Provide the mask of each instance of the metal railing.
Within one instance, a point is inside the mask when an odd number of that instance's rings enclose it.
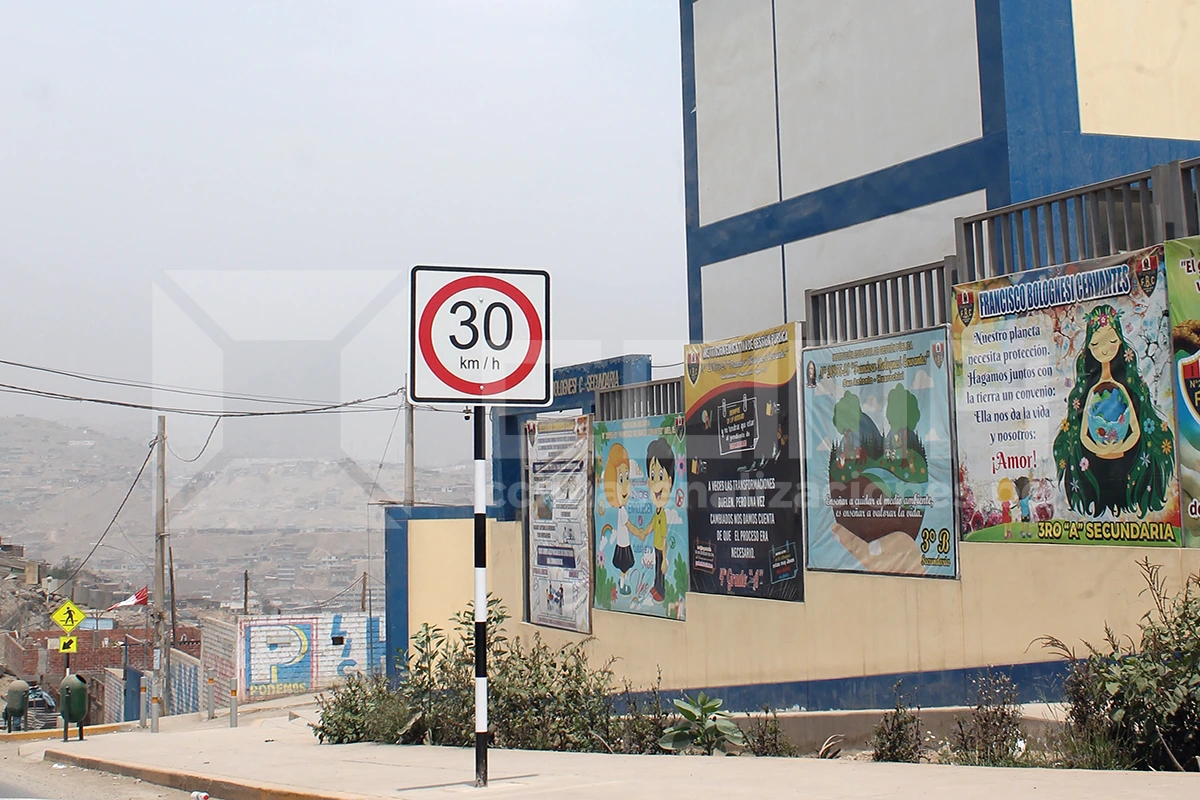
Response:
[[[611,421],[624,419],[682,413],[683,403],[682,378],[676,377],[602,390],[598,390],[596,397],[596,421]]]
[[[932,327],[946,322],[951,275],[955,260],[952,255],[943,261],[906,269],[873,278],[850,282],[826,288],[807,290],[806,345],[818,345],[836,343]]]
[[[1162,225],[1165,215],[1155,208],[1154,177],[1167,174],[1157,168],[1012,205],[956,220],[956,245],[959,267],[958,281],[970,281],[1139,249],[1163,240]]]
[[[1195,236],[1200,235],[1200,158],[1180,162],[1176,162],[1181,180],[1179,203],[1181,207],[1177,222],[1178,236]],[[1176,238],[1169,234],[1166,238]]]
[[[953,284],[1132,251],[1183,236],[1200,236],[1200,158],[1159,165],[1144,171],[966,217],[955,219],[956,254],[937,262],[848,283],[806,291],[805,344],[822,345],[903,332],[944,324],[951,316]]]

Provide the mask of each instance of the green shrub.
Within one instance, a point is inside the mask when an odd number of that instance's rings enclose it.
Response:
[[[495,741],[498,746],[523,749],[569,751],[590,751],[609,748],[605,738],[613,715],[613,705],[610,697],[612,674],[609,663],[597,668],[590,666],[584,649],[589,640],[552,649],[536,633],[527,648],[518,638],[489,673],[489,688],[493,694],[489,714],[494,714]]]
[[[873,729],[873,760],[880,762],[896,762],[915,763],[919,761],[922,753],[919,712],[915,713],[901,693],[902,681],[897,681],[893,688],[895,696],[895,708],[885,714]]]
[[[619,701],[624,711],[610,719],[608,731],[611,746],[609,751],[630,754],[662,754],[672,752],[663,749],[658,743],[664,731],[678,721],[678,717],[663,703],[661,693],[661,670],[655,682],[643,699],[634,694],[632,685],[626,680]]]
[[[1189,576],[1183,588],[1174,595],[1169,594],[1159,565],[1152,565],[1146,557],[1139,563],[1153,607],[1140,621],[1140,642],[1122,641],[1107,626],[1103,650],[1085,642],[1087,658],[1077,659],[1074,650],[1055,637],[1041,637],[1042,645],[1075,662],[1063,686],[1069,709],[1063,732],[1062,758],[1080,766],[1177,770],[1200,765],[1200,576]]]
[[[342,744],[361,742],[399,743],[420,717],[420,712],[413,712],[403,694],[390,686],[386,678],[382,676],[351,675],[344,685],[334,688],[330,696],[319,695],[320,721],[311,727],[321,743]]]
[[[682,717],[677,723],[666,729],[658,744],[666,750],[681,752],[695,748],[709,756],[715,752],[728,753],[734,748],[744,746],[746,742],[743,733],[726,711],[721,711],[722,700],[708,697],[704,692],[700,692],[695,699],[686,696],[673,702]]]
[[[958,718],[950,742],[952,761],[959,764],[985,766],[1016,766],[1025,749],[1025,736],[1021,722],[1021,713],[1016,686],[1007,675],[988,672],[976,682],[977,692],[976,704],[967,718]]]
[[[611,661],[599,667],[590,665],[587,654],[588,639],[553,649],[536,632],[530,642],[507,638],[504,626],[510,618],[506,606],[490,597],[487,633],[490,734],[496,746],[521,749],[639,753],[662,753],[657,740],[675,719],[664,710],[657,684],[646,699],[638,699],[626,683],[623,696],[624,713],[617,713],[618,699],[613,693]],[[451,619],[451,633],[425,623],[413,637],[411,651],[398,663],[402,676],[398,691],[420,715],[406,734],[403,741],[465,747],[474,743],[474,608],[470,605]]]
[[[747,749],[756,756],[777,757],[796,757],[800,753],[788,738],[779,724],[777,712],[764,704],[760,717],[750,717],[748,728],[745,733]]]

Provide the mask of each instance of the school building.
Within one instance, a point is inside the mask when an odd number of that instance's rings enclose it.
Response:
[[[1200,11],[1184,0],[841,0],[680,0],[684,160],[690,341],[709,342],[795,322],[804,346],[849,342],[950,325],[956,284],[1133,251],[1200,233],[1200,106],[1192,97],[1200,79]],[[1133,633],[1148,607],[1136,562],[1148,554],[1175,588],[1200,570],[1200,549],[956,541],[957,575],[945,579],[804,569],[802,602],[690,591],[683,620],[590,607],[586,633],[533,624],[529,617],[531,558],[523,435],[537,410],[494,416],[493,476],[498,489],[488,513],[488,587],[514,614],[508,633],[559,644],[589,636],[598,663],[614,656],[617,675],[645,688],[658,678],[668,690],[709,690],[735,708],[855,709],[889,707],[899,677],[929,706],[971,702],[971,679],[990,667],[1010,672],[1025,699],[1054,698],[1065,665],[1033,642],[1045,634],[1073,643],[1102,640],[1106,623],[1119,634]],[[473,594],[471,507],[387,508],[387,649],[395,655],[423,622],[444,624]],[[633,356],[561,369],[556,410],[577,409],[597,421],[684,413],[680,380],[652,382],[648,357]]]

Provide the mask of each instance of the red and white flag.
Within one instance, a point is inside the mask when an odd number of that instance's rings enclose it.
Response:
[[[122,607],[126,607],[138,605],[148,605],[148,587],[143,587],[134,594],[106,609],[109,611]]]

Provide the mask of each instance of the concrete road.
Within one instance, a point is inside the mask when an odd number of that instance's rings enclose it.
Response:
[[[25,758],[18,755],[15,746],[5,745],[0,752],[0,798],[20,798],[30,800],[188,800],[189,793],[175,791],[131,779],[73,767],[59,766],[41,760],[40,755],[33,758]]]

